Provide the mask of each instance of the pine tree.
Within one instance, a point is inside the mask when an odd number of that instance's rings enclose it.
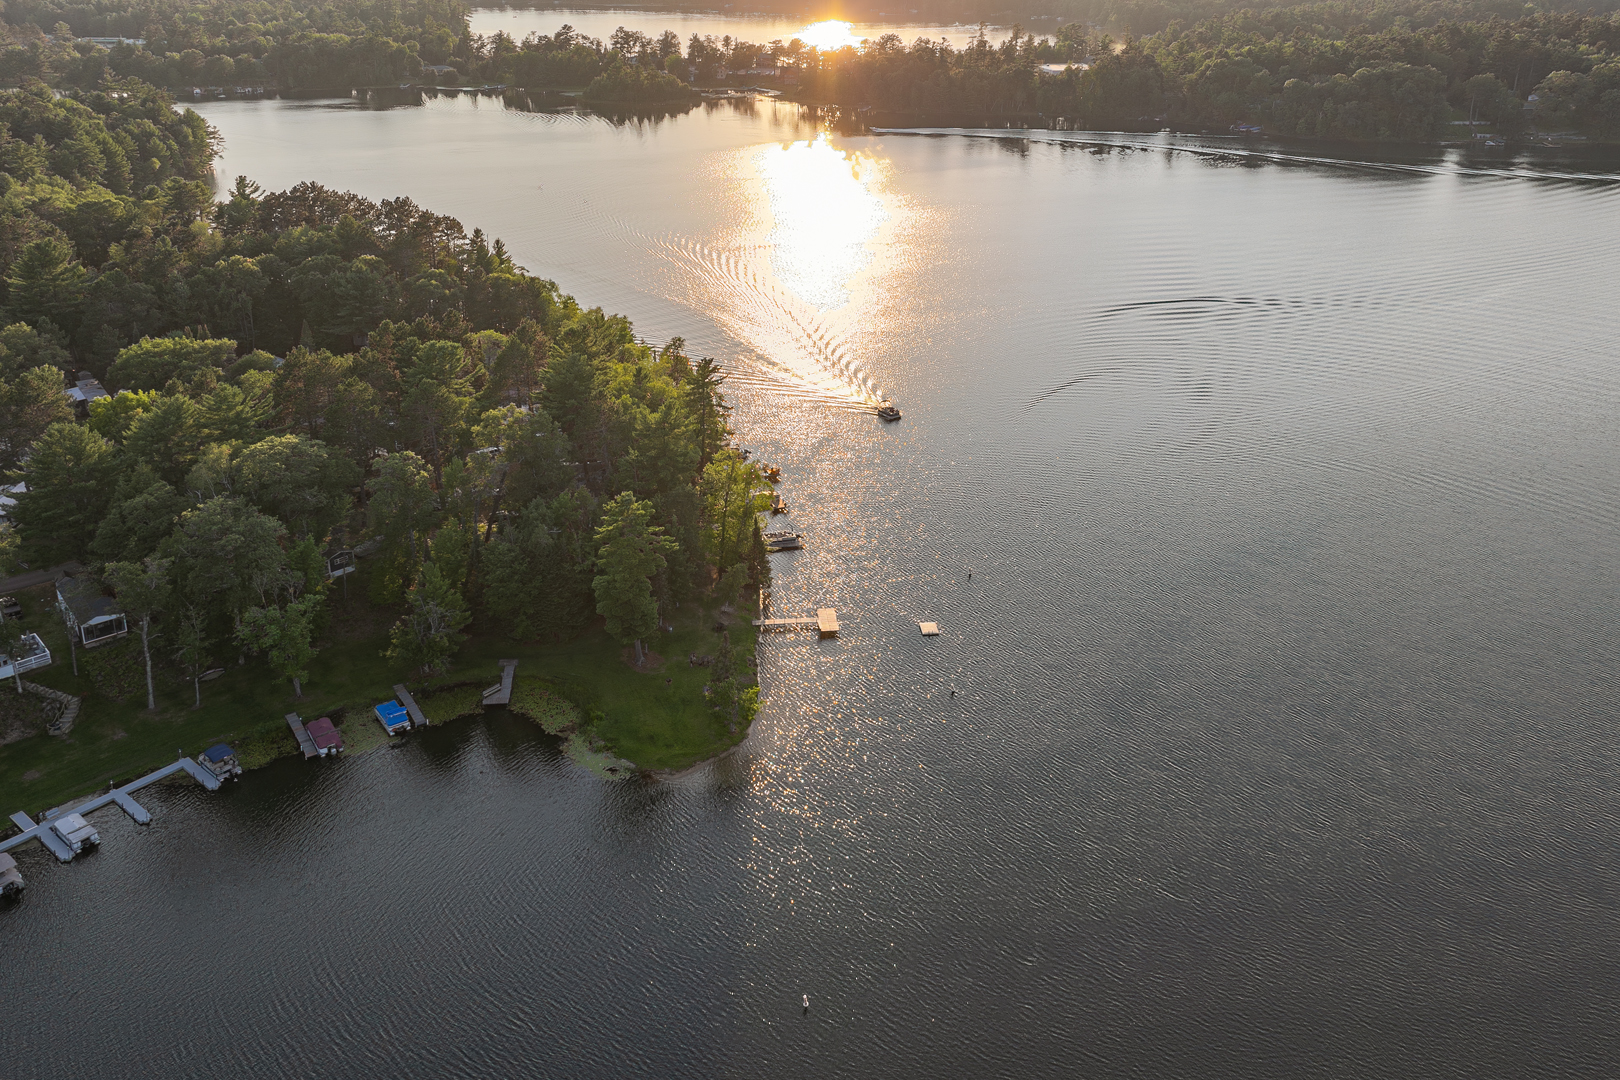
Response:
[[[597,563],[600,572],[593,582],[598,612],[604,616],[608,633],[623,644],[633,644],[636,665],[643,664],[644,651],[641,639],[657,630],[657,604],[652,593],[651,578],[666,567],[666,556],[675,554],[676,542],[662,535],[662,528],[650,524],[653,510],[651,503],[637,501],[631,492],[625,492],[604,506],[603,523],[596,533],[600,546]]]

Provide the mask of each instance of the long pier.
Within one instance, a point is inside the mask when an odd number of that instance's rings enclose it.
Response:
[[[0,853],[36,839],[63,862],[71,861],[75,854],[50,827],[52,821],[68,813],[84,815],[114,803],[140,825],[151,823],[151,814],[131,797],[133,792],[182,771],[186,772],[210,791],[217,790],[222,784],[214,774],[189,757],[183,757],[175,762],[138,779],[79,805],[52,815],[35,822],[22,812],[11,814],[11,820],[22,832],[0,842]]]
[[[754,619],[753,625],[763,628],[782,628],[813,627],[818,629],[822,637],[836,636],[840,629],[837,613],[835,609],[827,608],[820,608],[814,617],[766,619]]]
[[[482,691],[482,701],[484,705],[505,705],[509,704],[512,691],[515,669],[518,663],[517,659],[503,659],[498,662],[504,668],[500,683]]]

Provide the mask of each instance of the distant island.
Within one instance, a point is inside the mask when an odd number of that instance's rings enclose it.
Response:
[[[19,655],[19,635],[36,634],[55,662],[27,673],[40,693],[0,689],[0,786],[39,807],[225,740],[248,767],[296,749],[283,713],[333,717],[351,734],[381,732],[369,710],[405,682],[445,717],[464,714],[468,688],[496,681],[496,658],[521,658],[520,698],[567,702],[572,718],[557,731],[633,771],[682,768],[738,743],[758,709],[751,599],[770,579],[759,523],[770,485],[727,437],[721,374],[712,359],[689,357],[680,338],[655,348],[637,340],[628,319],[588,309],[515,264],[502,243],[401,197],[378,203],[308,183],[270,194],[241,176],[218,204],[204,179],[218,141],[202,119],[155,88],[131,80],[61,98],[42,85],[0,94],[0,206],[9,240],[0,245],[0,470],[17,489],[0,528],[0,578],[28,567],[68,566],[72,578],[16,592],[21,616],[0,620],[0,653]],[[53,689],[81,700],[71,732],[47,736]],[[86,613],[73,641],[55,607],[60,590]]]
[[[879,125],[939,124],[1141,131],[1165,128],[1191,132],[1413,143],[1502,143],[1527,139],[1620,141],[1620,22],[1612,13],[1535,10],[1484,0],[1378,0],[1259,6],[1212,0],[1072,0],[1054,31],[1041,36],[1016,28],[999,42],[981,32],[963,47],[888,33],[854,46],[820,48],[799,38],[758,43],[723,37],[618,30],[603,42],[562,25],[553,35],[473,35],[461,0],[425,0],[404,10],[367,3],[312,8],[278,0],[183,9],[142,0],[115,0],[92,9],[58,0],[27,0],[3,11],[10,42],[0,49],[0,86],[36,78],[57,89],[105,90],[121,79],[137,79],[183,96],[270,92],[291,94],[416,85],[471,85],[569,93],[617,109],[691,103],[700,89],[763,87]]]

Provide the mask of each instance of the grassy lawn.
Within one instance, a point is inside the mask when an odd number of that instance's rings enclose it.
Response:
[[[340,722],[350,754],[388,741],[369,710],[392,695],[392,685],[405,681],[431,719],[443,721],[476,709],[477,690],[464,687],[434,691],[430,687],[471,681],[490,686],[499,680],[498,658],[518,658],[517,685],[538,678],[579,707],[597,740],[614,754],[651,770],[678,769],[712,756],[742,740],[706,703],[702,693],[710,669],[688,666],[688,653],[714,654],[718,649],[717,617],[733,623],[733,648],[739,659],[752,656],[756,637],[748,608],[723,617],[689,602],[674,613],[675,633],[661,633],[647,645],[667,660],[661,670],[641,674],[622,661],[622,648],[598,628],[564,644],[514,643],[495,628],[475,624],[450,673],[428,684],[395,668],[381,656],[394,613],[372,607],[365,599],[364,582],[351,579],[348,599],[336,591],[330,599],[332,618],[301,699],[258,658],[238,666],[234,649],[218,649],[226,674],[202,685],[202,707],[193,709],[192,687],[168,666],[164,642],[153,643],[158,708],[145,710],[144,674],[133,681],[134,690],[120,701],[97,689],[91,668],[122,669],[121,694],[138,668],[109,650],[128,649],[139,663],[139,637],[79,655],[80,676],[73,675],[65,630],[49,610],[55,596],[49,584],[22,593],[24,628],[40,633],[53,654],[51,666],[28,673],[28,680],[85,697],[73,730],[65,739],[39,734],[0,747],[0,815],[20,809],[36,812],[140,774],[221,741],[231,743],[249,768],[297,749],[283,717],[294,710],[306,719],[333,714]]]
[[[596,734],[613,754],[651,770],[678,769],[707,758],[739,742],[746,732],[730,733],[726,720],[709,707],[702,691],[710,676],[710,668],[689,666],[688,654],[714,655],[721,636],[711,629],[718,617],[714,609],[688,604],[673,613],[674,633],[663,633],[645,643],[666,661],[661,669],[645,674],[635,671],[622,658],[623,649],[598,628],[568,643],[544,648],[518,646],[499,636],[479,637],[469,641],[458,658],[458,670],[488,672],[490,685],[498,679],[497,659],[518,657],[517,683],[520,687],[526,677],[547,680],[563,696],[579,705]],[[753,656],[756,634],[750,609],[740,607],[732,622],[732,647],[740,665]]]

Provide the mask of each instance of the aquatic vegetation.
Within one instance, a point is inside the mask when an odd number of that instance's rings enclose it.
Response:
[[[447,687],[429,692],[417,697],[417,703],[430,724],[436,725],[481,713],[482,709],[481,691],[478,686],[471,684]]]
[[[538,724],[549,734],[560,735],[576,729],[582,718],[581,710],[575,704],[532,681],[526,683],[520,679],[515,684],[511,702],[508,707],[512,711]]]

